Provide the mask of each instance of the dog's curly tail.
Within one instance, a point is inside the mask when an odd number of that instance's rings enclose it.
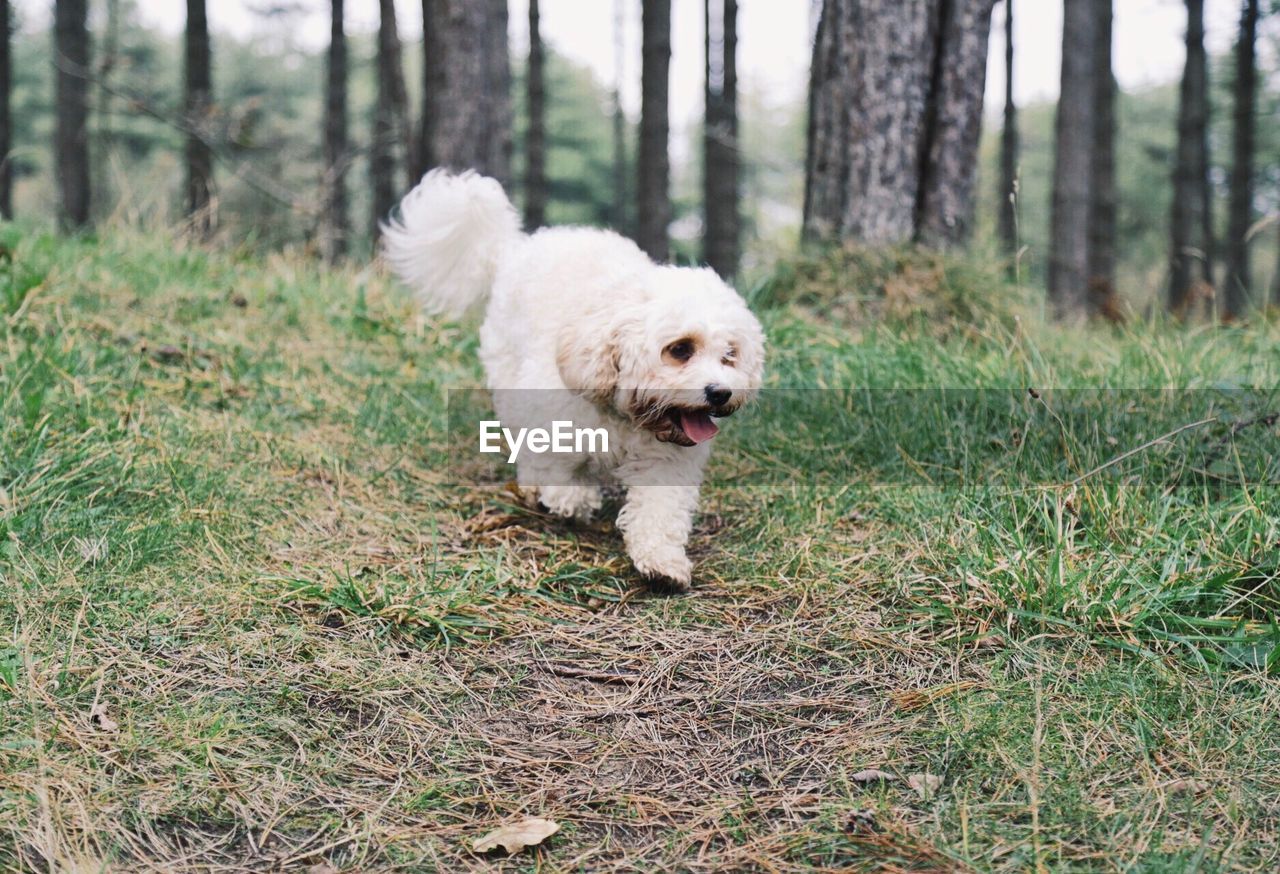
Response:
[[[397,215],[381,225],[385,258],[399,278],[412,289],[426,311],[458,318],[484,303],[492,287],[500,255],[521,236],[521,223],[517,212],[497,181],[470,170],[456,175],[444,169],[431,170],[401,201]]]

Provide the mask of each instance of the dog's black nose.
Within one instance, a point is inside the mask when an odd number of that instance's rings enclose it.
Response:
[[[712,406],[719,407],[724,406],[732,398],[732,391],[713,384],[705,387],[704,392],[706,399]]]

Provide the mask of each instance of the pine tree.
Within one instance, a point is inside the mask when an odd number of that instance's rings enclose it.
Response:
[[[63,228],[79,228],[87,226],[90,220],[90,159],[88,139],[90,40],[87,26],[88,0],[55,0],[54,63],[56,74],[56,110],[55,153],[56,171],[60,194],[59,217]]]
[[[97,137],[97,147],[93,150],[94,164],[91,173],[98,187],[99,195],[96,199],[100,205],[111,196],[109,188],[111,158],[115,148],[115,137],[113,121],[113,99],[111,79],[118,61],[120,26],[120,0],[106,0],[106,16],[103,48],[97,71],[98,78]]]
[[[1259,10],[1259,0],[1243,0],[1235,55],[1236,67],[1234,88],[1233,159],[1230,181],[1230,196],[1227,247],[1227,272],[1224,297],[1224,318],[1237,319],[1243,316],[1247,308],[1250,283],[1250,261],[1247,235],[1253,220],[1253,171],[1256,131],[1257,76],[1256,45]]]
[[[347,50],[344,25],[344,0],[331,0],[331,35],[327,58],[327,78],[324,129],[324,210],[322,220],[321,248],[324,259],[331,263],[345,255],[348,236],[346,172],[349,161],[347,137],[348,133],[347,104]]]
[[[407,101],[394,0],[379,0],[380,17],[377,44],[377,90],[370,156],[370,177],[372,192],[372,232],[377,235],[380,222],[386,219],[395,204],[398,191],[398,169],[402,164],[397,158],[397,150],[403,150],[406,168],[413,149],[407,134]]]
[[[1093,0],[1097,30],[1092,78],[1094,125],[1090,190],[1088,271],[1090,312],[1105,314],[1114,319],[1118,317],[1115,282],[1116,260],[1116,177],[1115,156],[1117,87],[1112,64],[1113,18],[1112,0]]]
[[[532,231],[545,224],[548,192],[545,161],[546,147],[544,48],[540,31],[540,13],[538,0],[529,0],[528,21],[530,42],[526,75],[527,124],[524,222],[527,230]]]
[[[668,104],[669,96],[669,70],[671,55],[671,0],[642,0],[642,100],[637,182],[637,243],[656,261],[665,262],[669,255],[668,226],[671,220]]]
[[[213,180],[213,154],[207,141],[209,117],[212,107],[211,51],[205,0],[187,0],[187,19],[185,35],[185,113],[188,130],[186,142],[187,190],[186,202],[188,215],[196,232],[205,236],[212,230],[213,220],[211,199]]]
[[[9,220],[13,218],[12,201],[12,165],[10,152],[12,140],[10,99],[11,95],[11,62],[10,58],[11,38],[10,7],[9,0],[0,0],[0,219]]]
[[[939,5],[929,98],[925,119],[926,152],[920,176],[915,219],[915,240],[927,246],[939,248],[965,244],[973,233],[977,158],[981,135],[991,18],[994,0],[942,0]]]
[[[1000,176],[998,226],[999,237],[1006,252],[1016,257],[1018,249],[1018,227],[1017,178],[1019,154],[1019,137],[1016,104],[1014,98],[1014,0],[1004,0],[1005,68],[1005,101],[1000,150]]]
[[[738,134],[736,54],[737,48],[737,0],[704,0],[705,42],[705,80],[704,161],[704,260],[722,276],[730,279],[736,274],[739,258],[741,227],[740,204],[740,160]]]
[[[456,170],[473,169],[507,183],[511,179],[512,130],[511,73],[507,39],[508,11],[506,0],[424,0],[424,96],[422,134],[419,141],[420,169],[442,166]]]
[[[1055,147],[1049,263],[1048,294],[1056,315],[1061,318],[1082,318],[1088,311],[1089,231],[1093,176],[1091,153],[1094,146],[1094,92],[1092,81],[1095,68],[1093,57],[1098,38],[1096,9],[1094,3],[1081,0],[1065,0],[1060,88],[1055,125]]]
[[[1188,24],[1186,34],[1186,61],[1180,89],[1175,170],[1173,174],[1173,197],[1171,213],[1171,267],[1168,304],[1177,315],[1187,315],[1196,301],[1209,296],[1213,285],[1211,215],[1209,208],[1208,161],[1208,132],[1209,110],[1207,57],[1204,46],[1204,0],[1186,0]]]
[[[938,247],[966,241],[972,229],[974,190],[992,0],[827,0],[820,15],[811,73],[804,226],[807,239],[851,239],[874,244],[916,241]]]

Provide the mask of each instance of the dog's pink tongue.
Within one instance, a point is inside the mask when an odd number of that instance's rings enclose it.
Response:
[[[718,427],[707,413],[681,412],[681,425],[684,432],[695,444],[700,444],[714,437],[718,432]]]

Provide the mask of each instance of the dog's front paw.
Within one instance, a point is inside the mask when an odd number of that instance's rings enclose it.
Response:
[[[692,572],[692,562],[682,553],[656,557],[643,557],[633,556],[633,562],[636,569],[649,585],[656,589],[681,593],[688,592],[691,586]]]

